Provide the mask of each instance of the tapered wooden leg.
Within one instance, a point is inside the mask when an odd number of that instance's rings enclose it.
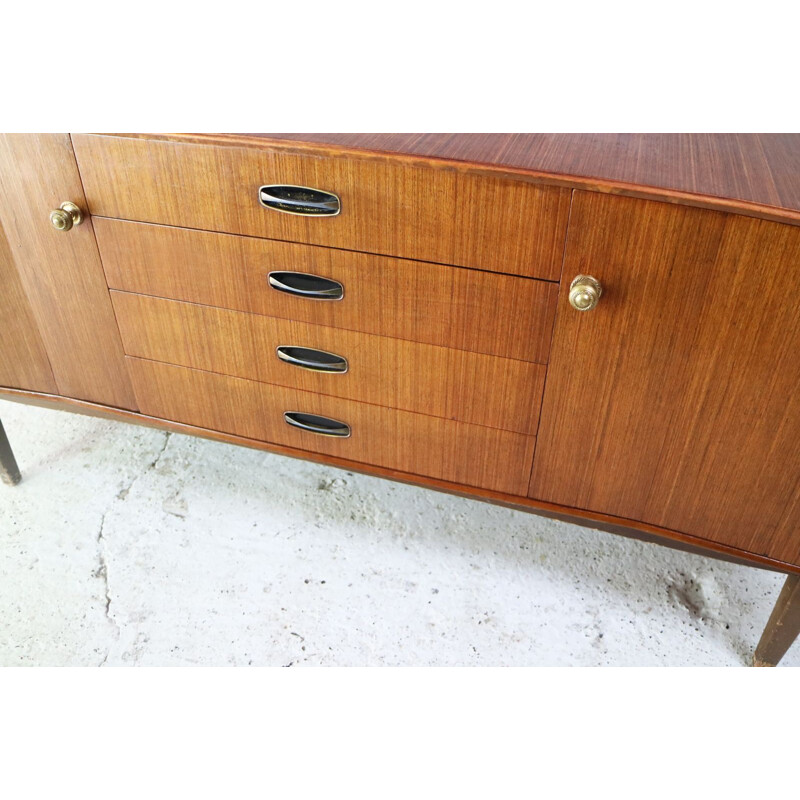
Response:
[[[776,666],[800,633],[800,575],[789,575],[785,583],[760,640],[754,656],[754,665],[759,667]]]
[[[4,429],[0,421],[0,478],[6,483],[10,485],[15,485],[21,481],[21,475],[19,469]]]

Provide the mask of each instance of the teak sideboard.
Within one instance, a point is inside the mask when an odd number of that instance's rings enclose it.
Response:
[[[0,398],[125,420],[265,449],[447,491],[783,572],[787,580],[756,651],[755,664],[777,664],[800,630],[800,302],[800,135],[293,134],[175,135],[14,134],[0,136]],[[7,483],[19,481],[17,464],[0,426],[0,463]]]

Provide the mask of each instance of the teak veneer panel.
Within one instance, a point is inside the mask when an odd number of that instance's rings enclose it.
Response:
[[[122,221],[97,217],[93,221],[110,288],[233,309],[539,363],[547,362],[558,291],[558,284],[479,271],[319,247],[240,236]],[[309,273],[339,281],[345,288],[341,301],[321,301],[291,296],[268,286],[267,275],[271,270],[290,270]]]
[[[570,190],[497,177],[473,175],[455,170],[358,157],[301,155],[277,148],[216,146],[212,140],[204,144],[96,135],[75,135],[73,139],[90,209],[94,215],[307,243],[555,280],[559,277],[570,198]],[[331,217],[304,217],[267,210],[258,203],[258,188],[266,183],[308,186],[336,193],[341,199],[341,214]]]
[[[794,297],[787,291],[800,263],[800,229],[750,218],[638,200],[577,192],[573,203],[564,274],[530,493],[536,499],[644,521],[794,564],[800,564],[800,371],[795,367],[800,346],[800,317]],[[578,273],[592,274],[605,288],[597,309],[587,313],[573,312],[566,299],[569,282]]]
[[[128,361],[140,408],[147,415],[262,441],[406,472],[519,495],[525,494],[536,437],[375,406],[293,389],[128,357]],[[320,436],[291,427],[283,419],[284,411],[300,411],[329,417],[348,423],[353,434],[347,439]]]
[[[529,434],[536,434],[545,372],[544,366],[463,351],[257,315],[114,291],[112,298],[125,349],[128,355],[385,406]],[[348,372],[339,374],[314,372],[285,363],[276,356],[277,346],[305,347],[334,353],[348,360]]]
[[[136,408],[132,390],[125,367],[123,351],[104,276],[90,217],[68,232],[54,230],[48,214],[66,200],[72,201],[85,211],[86,204],[69,137],[63,134],[2,134],[0,138],[0,216],[22,284],[46,350],[59,393],[72,397],[125,408]]]
[[[56,394],[57,390],[44,346],[14,263],[10,248],[1,225],[0,227],[0,386],[14,387],[47,393]]]

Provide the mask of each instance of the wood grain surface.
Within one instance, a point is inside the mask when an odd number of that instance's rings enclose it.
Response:
[[[0,226],[0,324],[2,328],[0,335],[0,385],[54,394],[58,392],[41,337],[29,303],[25,294],[2,226]]]
[[[537,499],[640,520],[795,564],[800,563],[800,372],[793,366],[800,347],[800,321],[793,286],[800,260],[800,229],[760,220],[592,193],[575,193],[563,281],[530,492]],[[591,274],[601,282],[605,291],[596,310],[581,314],[568,307],[567,286],[577,273]]]
[[[145,414],[249,438],[460,483],[521,495],[525,494],[535,442],[535,437],[340,399],[293,389],[128,357],[139,406]],[[284,411],[297,411],[324,416],[349,424],[353,430],[350,438],[343,439],[321,436],[291,427],[283,419]]]
[[[45,347],[59,393],[73,397],[126,408],[135,408],[132,390],[125,366],[122,348],[95,240],[91,218],[67,232],[54,230],[49,219],[49,212],[68,199],[86,211],[86,204],[69,137],[63,134],[1,134],[0,139],[0,216],[19,276]]]
[[[536,434],[546,367],[535,364],[304,323],[115,291],[111,292],[126,354],[133,356],[345,398],[529,434]],[[347,359],[348,371],[342,374],[316,372],[298,368],[277,358],[277,346],[304,347],[333,353]]]
[[[383,160],[294,154],[277,148],[232,147],[114,136],[75,135],[73,139],[90,210],[95,215],[308,243],[554,280],[559,277],[571,192],[556,187]],[[265,184],[292,184],[336,193],[341,199],[341,214],[331,217],[304,217],[267,210],[258,203],[258,188]]]
[[[97,217],[93,220],[109,286],[130,292],[147,294],[442,346],[539,363],[547,362],[558,291],[558,284],[479,271],[262,239],[114,220]],[[272,270],[296,270],[336,280],[344,286],[344,299],[335,302],[311,300],[289,295],[268,287],[267,275]]]

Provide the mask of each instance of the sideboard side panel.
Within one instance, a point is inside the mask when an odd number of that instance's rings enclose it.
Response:
[[[86,211],[86,203],[69,136],[65,134],[3,134],[0,138],[0,214],[14,262],[44,344],[59,393],[66,396],[134,410],[135,401],[90,218],[68,232],[57,231],[50,225],[49,212],[68,199]]]

